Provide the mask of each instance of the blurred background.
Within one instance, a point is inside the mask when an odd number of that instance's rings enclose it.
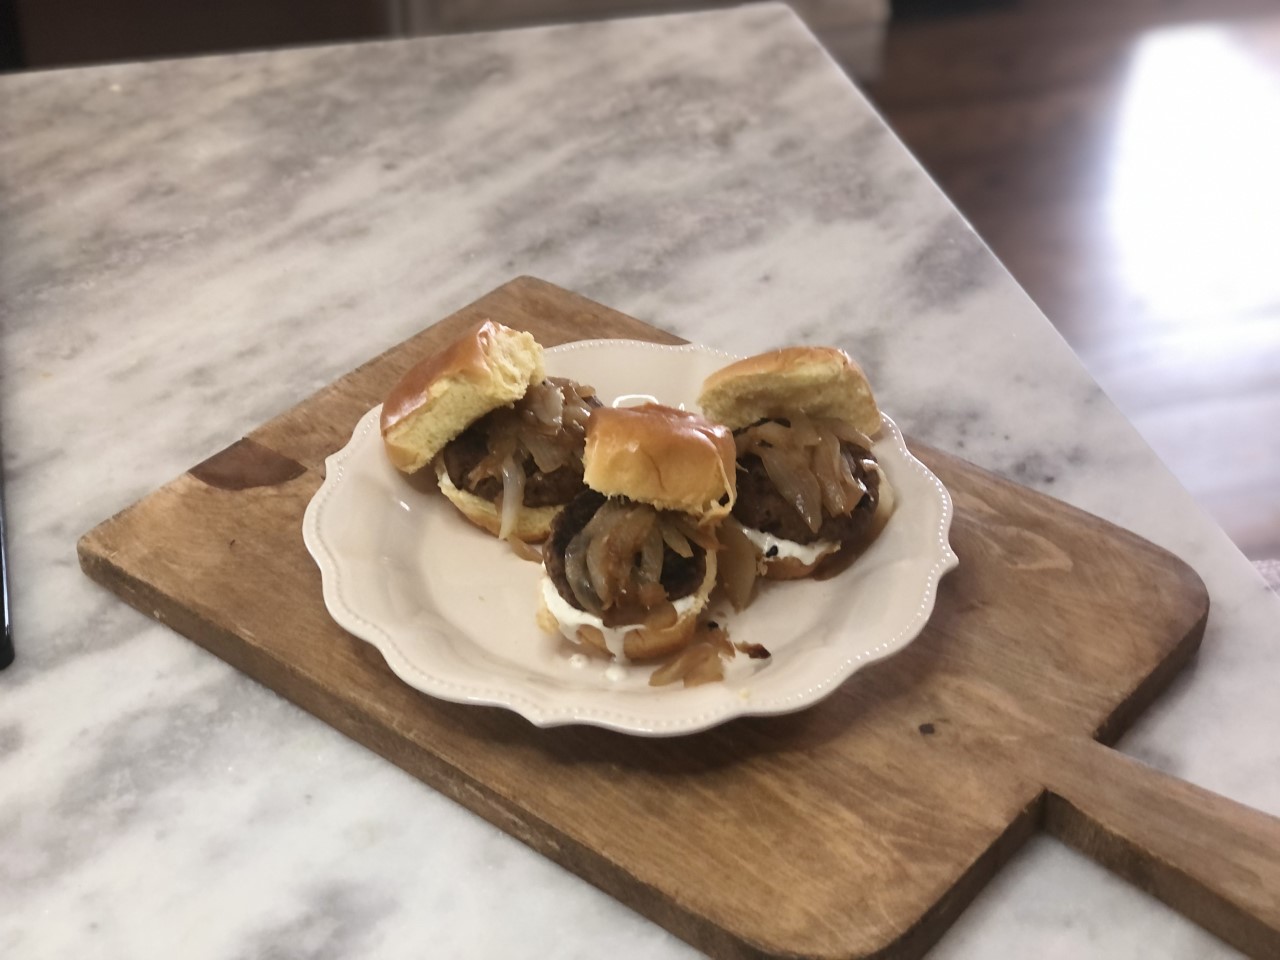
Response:
[[[1280,0],[793,0],[793,6],[1085,361],[1088,368],[1191,492],[1251,558],[1280,557]],[[131,0],[0,0],[0,70],[19,70],[397,36],[437,34],[714,7],[718,0]]]

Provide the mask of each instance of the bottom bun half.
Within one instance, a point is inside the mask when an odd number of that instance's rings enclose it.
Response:
[[[761,558],[762,576],[767,579],[781,581],[801,579],[810,576],[822,562],[839,551],[842,545],[835,542],[831,548],[810,563],[795,557]]]
[[[436,472],[439,489],[470,522],[497,537],[501,529],[501,516],[496,504],[467,491],[456,488],[441,460],[437,465]],[[557,506],[545,507],[522,507],[518,511],[514,536],[527,542],[535,543],[545,540],[549,533],[552,521],[562,508]]]
[[[707,554],[704,579],[695,593],[676,602],[682,607],[675,623],[667,627],[655,628],[638,625],[628,627],[608,628],[596,617],[579,611],[575,611],[584,622],[566,623],[561,621],[547,604],[546,591],[558,594],[554,585],[544,576],[540,590],[537,623],[546,632],[560,634],[575,642],[592,647],[617,659],[648,660],[676,653],[688,644],[695,630],[699,616],[706,607],[716,580],[716,558],[713,552]]]

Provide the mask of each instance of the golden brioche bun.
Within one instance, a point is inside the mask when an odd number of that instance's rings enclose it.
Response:
[[[644,660],[657,658],[676,652],[688,644],[696,628],[698,617],[705,608],[716,581],[716,555],[712,550],[706,553],[706,571],[703,581],[693,596],[694,602],[671,626],[664,628],[632,627],[625,632],[623,643],[623,655],[628,660]],[[575,628],[566,628],[574,633],[569,639],[591,646],[607,654],[611,654],[600,628],[592,625],[579,625]],[[549,633],[559,633],[567,636],[566,629],[547,605],[543,592],[540,590],[536,619],[540,628]],[[557,588],[552,584],[546,588],[554,592]]]
[[[486,320],[437,354],[428,357],[410,369],[388,395],[382,409],[380,424],[386,452],[393,465],[402,472],[414,473],[431,461],[442,448],[485,414],[521,399],[531,384],[541,382],[545,377],[542,349],[531,334]]]
[[[583,478],[587,486],[607,496],[623,496],[664,509],[688,513],[701,523],[727,516],[736,497],[735,446],[729,430],[698,415],[657,404],[646,404],[635,407],[619,408],[601,407],[593,410],[587,423]]]
[[[700,407],[709,418],[736,430],[764,419],[786,418],[789,413],[803,413],[809,416],[842,420],[869,436],[876,434],[881,427],[881,417],[869,384],[861,369],[841,350],[829,347],[790,347],[743,359],[718,370],[706,379],[699,400]]]
[[[496,536],[501,532],[501,513],[495,503],[486,500],[469,491],[457,488],[452,481],[442,460],[437,464],[436,473],[439,489],[463,514],[472,523]],[[553,519],[562,508],[558,506],[530,507],[522,505],[519,509],[511,536],[532,543],[540,542],[548,536]]]

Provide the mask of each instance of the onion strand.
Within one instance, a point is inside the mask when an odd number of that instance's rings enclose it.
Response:
[[[737,432],[735,442],[739,457],[754,456],[760,459],[772,485],[792,507],[813,533],[819,533],[825,516],[847,516],[870,493],[862,476],[875,462],[871,452],[872,440],[845,422],[827,418],[810,418],[802,413],[795,413],[787,420],[765,420]]]
[[[594,396],[594,389],[563,379],[554,378],[529,386],[524,397],[512,407],[503,408],[486,415],[483,422],[487,452],[467,473],[463,483],[472,490],[489,478],[502,479],[502,489],[495,504],[501,514],[499,537],[507,541],[515,529],[520,509],[523,505],[526,479],[536,470],[547,476],[564,467],[580,467],[585,440],[585,423],[592,407],[587,399]]]
[[[508,540],[515,531],[520,509],[523,504],[523,495],[526,476],[523,467],[516,463],[514,456],[509,456],[503,461],[501,469],[503,486],[500,496],[500,522],[499,539]]]
[[[675,623],[678,618],[661,578],[672,541],[682,544],[689,558],[694,556],[693,545],[681,523],[692,521],[681,515],[657,511],[652,505],[610,499],[603,503],[580,530],[569,540],[564,559],[565,578],[580,608],[600,617],[607,626],[642,623],[655,628],[664,628]],[[671,549],[671,556],[681,556]]]

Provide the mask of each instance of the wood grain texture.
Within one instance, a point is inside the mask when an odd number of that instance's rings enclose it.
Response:
[[[825,702],[794,716],[738,721],[689,737],[651,741],[592,728],[537,729],[509,711],[436,702],[396,680],[374,648],[341,631],[323,609],[319,573],[301,542],[301,516],[321,480],[324,457],[345,444],[356,422],[413,363],[483,316],[528,329],[547,345],[585,337],[626,336],[677,343],[677,338],[543,282],[521,277],[374,360],[251,434],[251,444],[304,469],[270,484],[209,483],[189,472],[86,535],[78,546],[84,570],[132,603],[714,957],[917,957],[927,949],[1015,849],[1042,823],[1091,852],[1230,940],[1230,918],[1253,917],[1252,944],[1276,930],[1276,921],[1240,883],[1212,863],[1183,864],[1198,848],[1177,843],[1177,824],[1236,840],[1220,846],[1223,860],[1235,864],[1234,850],[1253,847],[1247,869],[1277,888],[1275,821],[1175,783],[1162,792],[1159,778],[1090,741],[1115,737],[1194,653],[1207,615],[1208,599],[1197,575],[1174,557],[1129,533],[937,451],[915,449],[950,488],[957,507],[952,542],[963,562],[942,584],[934,617],[920,638],[899,655],[857,674]],[[1143,823],[1143,807],[1167,795],[1172,804],[1160,831]],[[1111,758],[1112,784],[1099,786],[1087,749]],[[1044,743],[1060,743],[1075,763],[1046,764]],[[1147,872],[1125,866],[1158,859]]]
[[[1173,778],[1093,742],[1077,739],[1046,742],[1036,753],[1050,791],[1045,827],[1052,833],[1222,937],[1245,954],[1254,957],[1280,957],[1280,820]]]

